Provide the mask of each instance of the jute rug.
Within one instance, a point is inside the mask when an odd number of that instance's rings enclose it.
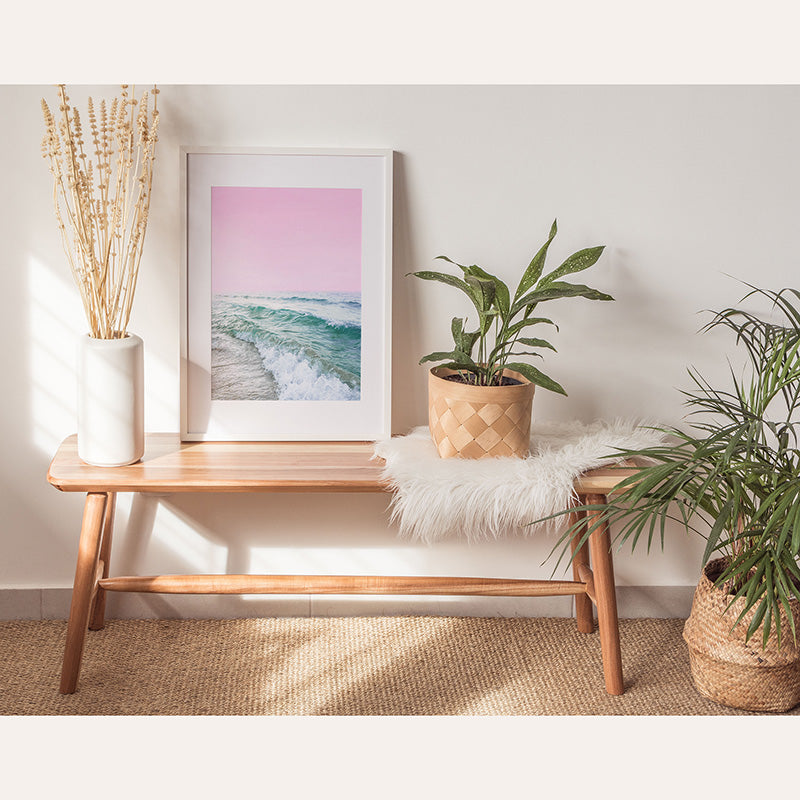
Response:
[[[0,715],[561,715],[722,715],[747,714],[709,702],[697,693],[691,681],[686,647],[681,638],[682,619],[637,619],[620,621],[626,693],[612,698],[604,689],[598,634],[578,634],[573,620],[537,618],[418,617],[304,618],[217,620],[110,620],[103,631],[88,633],[78,693],[67,697],[57,694],[66,623],[59,621],[0,622]]]

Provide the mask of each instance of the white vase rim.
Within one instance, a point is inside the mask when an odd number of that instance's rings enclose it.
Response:
[[[118,346],[123,344],[128,345],[142,341],[141,337],[136,334],[128,332],[123,338],[101,338],[95,337],[88,333],[84,334],[83,338],[89,341],[94,346]]]

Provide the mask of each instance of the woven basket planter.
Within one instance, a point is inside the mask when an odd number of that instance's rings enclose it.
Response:
[[[800,703],[800,650],[794,643],[788,619],[782,609],[781,624],[782,639],[780,651],[776,645],[774,630],[768,640],[766,650],[762,646],[762,627],[745,643],[746,631],[756,609],[751,609],[738,625],[731,630],[746,601],[740,597],[727,612],[730,596],[713,585],[726,563],[724,559],[718,559],[706,565],[695,593],[691,613],[682,634],[689,648],[691,671],[695,686],[701,694],[722,705],[754,711],[787,711]],[[797,629],[800,633],[800,603],[792,599],[790,606]]]
[[[535,385],[515,371],[505,370],[503,375],[520,381],[518,385],[494,387],[477,386],[446,380],[443,376],[456,373],[444,367],[436,367],[429,371],[429,428],[441,458],[459,457],[473,459],[508,456],[526,457],[529,453],[531,416]]]

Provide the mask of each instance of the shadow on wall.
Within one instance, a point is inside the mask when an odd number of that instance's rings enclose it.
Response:
[[[419,332],[421,328],[419,316],[418,287],[419,281],[406,275],[419,268],[418,256],[413,244],[411,211],[409,199],[408,172],[405,155],[395,151],[393,162],[394,173],[393,190],[392,341],[392,433],[405,435],[412,427],[427,423],[427,392],[426,369],[417,363],[423,352]]]
[[[433,546],[400,540],[388,522],[386,494],[267,494],[210,494],[134,495],[127,524],[120,528],[110,574],[179,574],[194,573],[263,574],[348,574],[385,575],[474,574],[476,554],[482,562],[480,575],[508,576],[507,553],[492,543],[465,548],[461,542],[446,542]],[[421,596],[317,596],[301,595],[186,596],[110,594],[109,616],[214,617],[293,616],[374,613],[377,607],[384,613],[443,613],[518,616],[533,614],[569,615],[572,598],[457,598]],[[530,555],[519,563],[518,577],[549,577],[553,565],[539,566],[553,543],[528,541],[521,545]],[[230,518],[237,519],[232,531]]]

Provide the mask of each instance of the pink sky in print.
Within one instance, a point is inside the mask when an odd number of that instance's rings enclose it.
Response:
[[[220,187],[211,187],[212,293],[331,292],[361,292],[361,189],[314,188]]]

